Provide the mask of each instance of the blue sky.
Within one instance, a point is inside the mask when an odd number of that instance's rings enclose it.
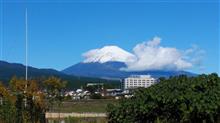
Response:
[[[188,70],[193,72],[200,73],[220,72],[219,61],[219,48],[220,44],[219,35],[219,5],[218,1],[177,1],[140,1],[136,2],[128,1],[89,1],[73,2],[67,1],[63,2],[59,1],[38,1],[20,2],[16,0],[1,0],[1,17],[3,28],[2,26],[3,31],[0,36],[3,36],[3,55],[2,59],[11,62],[25,63],[25,8],[28,8],[29,47],[29,65],[40,68],[53,68],[60,70],[83,60],[81,55],[91,49],[100,48],[106,45],[116,45],[130,52],[131,52],[135,45],[144,41],[151,40],[153,37],[158,36],[162,38],[161,45],[165,47],[173,47],[182,50],[189,49],[192,45],[196,45],[201,49],[205,51],[205,54],[202,63],[203,69],[193,68]]]

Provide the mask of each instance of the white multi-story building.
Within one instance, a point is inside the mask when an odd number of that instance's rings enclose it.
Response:
[[[140,87],[142,87],[146,88],[158,82],[158,81],[157,79],[152,77],[149,75],[133,75],[129,77],[124,79],[124,80],[122,84],[122,85],[124,88],[125,89],[132,89]]]

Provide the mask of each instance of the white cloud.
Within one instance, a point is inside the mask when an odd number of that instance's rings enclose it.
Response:
[[[205,68],[203,65],[203,60],[205,56],[206,52],[198,47],[198,46],[194,44],[191,46],[192,47],[184,51],[183,56],[183,57],[192,63],[194,68],[195,68],[202,72],[203,70],[204,72]]]
[[[133,71],[154,70],[182,70],[194,67],[196,65],[201,67],[202,61],[204,55],[204,51],[200,49],[199,48],[198,46],[194,45],[190,48],[185,50],[180,50],[176,48],[170,47],[165,47],[160,45],[161,40],[162,39],[158,37],[154,37],[152,40],[145,42],[137,44],[133,49],[132,53],[130,53],[116,46],[106,46],[102,48],[98,49],[94,49],[87,52],[83,54],[85,58],[84,62],[98,62],[103,63],[109,61],[119,61],[124,62],[128,66],[125,68],[120,69],[122,70],[129,71]]]
[[[123,68],[123,70],[129,71],[138,70],[136,71],[149,70],[181,70],[186,69],[192,67],[192,63],[188,61],[183,59],[183,56],[179,50],[175,48],[169,47],[164,47],[160,46],[161,39],[159,37],[155,37],[150,41],[141,43],[136,45],[133,49],[133,54],[137,57],[135,61],[131,62],[126,62],[127,66],[127,68]]]

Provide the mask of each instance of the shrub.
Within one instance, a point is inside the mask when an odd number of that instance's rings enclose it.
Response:
[[[220,113],[220,79],[217,74],[214,73],[209,75],[200,75],[196,77],[188,77],[184,75],[179,76],[175,77],[171,77],[168,79],[160,79],[160,83],[157,84],[145,89],[140,89],[135,92],[133,97],[129,99],[121,100],[119,104],[115,105],[109,105],[107,109],[108,113],[108,118],[110,123],[131,123],[138,122],[136,123],[149,122],[182,122],[189,122],[193,123],[197,122],[218,122],[218,118]]]

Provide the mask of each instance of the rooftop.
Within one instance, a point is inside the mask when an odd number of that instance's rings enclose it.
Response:
[[[151,75],[132,75],[128,78],[152,78]]]

